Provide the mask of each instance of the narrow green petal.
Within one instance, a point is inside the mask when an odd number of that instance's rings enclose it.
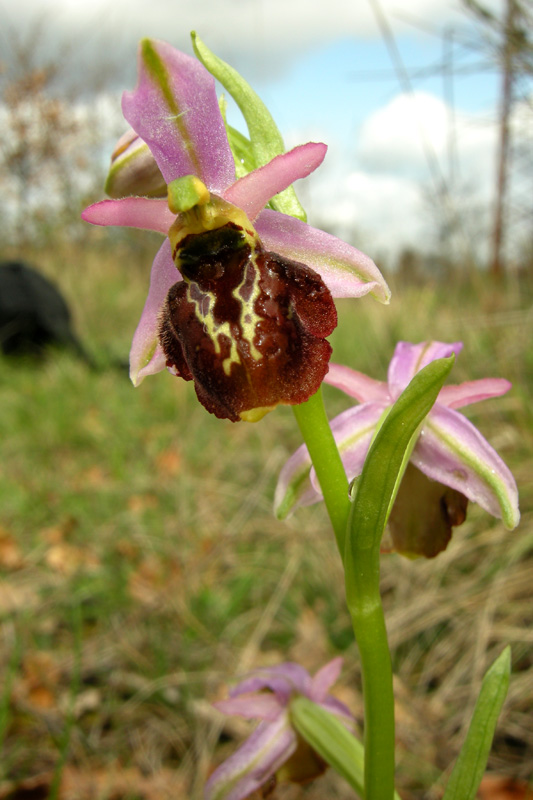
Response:
[[[191,36],[195,54],[208,71],[220,82],[236,102],[243,115],[248,127],[253,154],[257,166],[264,166],[276,156],[285,152],[285,146],[277,125],[263,102],[236,70],[213,54],[196,34],[192,31]],[[298,199],[292,186],[272,199],[271,204],[274,209],[306,221],[306,214]]]
[[[240,178],[253,171],[258,166],[255,161],[251,142],[239,131],[226,123],[226,128],[231,149],[233,153],[235,161],[237,178]]]

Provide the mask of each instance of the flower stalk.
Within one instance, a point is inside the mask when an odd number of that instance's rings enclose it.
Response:
[[[394,704],[391,661],[379,587],[379,542],[377,547],[362,547],[357,554],[357,579],[353,582],[349,602],[349,609],[362,664],[365,716],[365,800],[389,800],[394,794]],[[352,530],[354,540],[358,535],[353,526],[358,520],[354,514],[355,504],[350,504],[347,477],[325,413],[321,389],[308,402],[292,408],[313,464],[343,562],[350,543],[347,539],[347,528]],[[349,558],[356,555],[348,552]]]
[[[306,402],[292,408],[301,433],[311,456],[323,494],[326,506],[334,531],[338,548],[342,559],[344,555],[346,530],[350,509],[347,477],[326,415],[321,388]]]

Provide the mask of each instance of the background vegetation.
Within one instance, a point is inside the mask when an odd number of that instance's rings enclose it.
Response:
[[[95,371],[66,352],[54,352],[37,363],[2,361],[0,376],[2,479],[0,486],[0,667],[1,671],[0,736],[3,751],[0,797],[131,798],[198,797],[206,774],[243,739],[248,726],[219,716],[210,706],[238,675],[258,665],[293,658],[313,670],[337,653],[345,654],[346,666],[338,692],[362,722],[359,665],[343,598],[341,569],[323,506],[299,511],[288,523],[277,523],[270,509],[279,467],[300,442],[290,409],[278,409],[256,425],[219,422],[197,403],[192,386],[161,373],[134,390],[122,365],[144,298],[153,242],[131,235],[124,239],[91,229],[83,246],[66,243],[22,252],[60,285],[75,309],[77,331],[99,366]],[[453,382],[490,375],[505,376],[514,383],[510,395],[472,407],[470,415],[512,468],[521,489],[522,524],[514,533],[473,506],[445,553],[432,562],[409,561],[392,554],[383,556],[383,591],[395,667],[398,726],[398,784],[403,798],[440,797],[438,777],[458,751],[483,672],[507,642],[513,643],[513,678],[490,762],[491,769],[510,778],[528,780],[533,773],[533,637],[531,629],[533,543],[532,508],[533,438],[530,399],[533,389],[532,312],[533,286],[525,276],[494,287],[483,275],[455,274],[442,281],[398,281],[390,308],[367,299],[340,303],[340,325],[333,338],[336,359],[382,379],[397,339],[464,340],[465,348],[454,369]],[[303,793],[310,798],[351,797],[340,782],[327,775]],[[332,415],[346,406],[346,398],[327,387],[327,407]],[[290,789],[276,797],[300,797],[300,790]]]
[[[103,138],[120,134],[108,107],[84,106],[55,82],[65,77],[65,62],[34,63],[35,42],[11,42],[11,62],[1,66],[0,239],[2,259],[24,258],[57,283],[74,309],[77,332],[97,365],[94,369],[68,352],[52,352],[37,361],[0,360],[0,799],[200,798],[206,775],[247,735],[248,723],[225,719],[210,706],[237,676],[259,665],[292,659],[313,671],[334,655],[344,654],[346,667],[337,691],[362,723],[361,681],[356,648],[344,604],[341,568],[323,506],[302,510],[283,525],[272,516],[273,489],[282,464],[300,442],[290,409],[278,409],[256,425],[221,423],[199,406],[191,385],[160,373],[133,390],[125,367],[130,342],[145,296],[150,266],[158,241],[147,234],[91,229],[78,221],[85,200],[98,198],[105,164],[97,159]],[[462,741],[483,673],[508,641],[512,644],[514,675],[488,767],[523,798],[533,774],[533,523],[533,430],[530,398],[533,393],[533,282],[529,242],[520,242],[519,270],[494,283],[462,259],[450,259],[449,239],[442,234],[435,258],[407,251],[390,274],[394,303],[386,308],[368,299],[340,302],[340,325],[332,338],[336,359],[382,380],[397,340],[462,340],[466,345],[452,373],[454,382],[493,375],[513,381],[512,393],[465,410],[512,468],[521,491],[522,524],[512,533],[474,506],[444,554],[427,563],[384,554],[382,585],[396,676],[398,785],[404,800],[441,797],[440,773],[451,765]],[[352,797],[341,781],[328,774],[307,789],[280,788],[273,797],[317,800]],[[346,406],[347,399],[326,386],[327,408],[332,416]],[[485,782],[485,799],[493,783]]]

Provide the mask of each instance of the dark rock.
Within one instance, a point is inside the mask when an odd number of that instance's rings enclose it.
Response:
[[[92,360],[73,331],[71,314],[67,303],[57,287],[35,269],[24,262],[0,262],[0,348],[5,355],[16,356],[42,357],[46,347],[53,345],[69,348],[87,363],[92,366]]]

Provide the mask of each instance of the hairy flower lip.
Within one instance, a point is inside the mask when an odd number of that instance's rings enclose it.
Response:
[[[473,424],[456,409],[484,399],[501,396],[512,386],[506,379],[486,378],[443,388],[423,427],[410,461],[430,479],[458,491],[496,517],[501,517],[506,527],[513,530],[519,523],[518,494],[515,480],[506,465]],[[377,381],[348,367],[331,363],[325,381],[357,400],[360,404],[333,418],[331,425],[349,480],[360,474],[374,430],[383,411],[395,401],[417,371],[431,361],[461,351],[462,343],[424,342],[416,345],[400,341],[389,366],[387,382]],[[303,445],[294,453],[281,471],[276,490],[275,511],[280,518],[286,516],[299,505],[307,505],[321,500],[321,492],[306,449]]]

